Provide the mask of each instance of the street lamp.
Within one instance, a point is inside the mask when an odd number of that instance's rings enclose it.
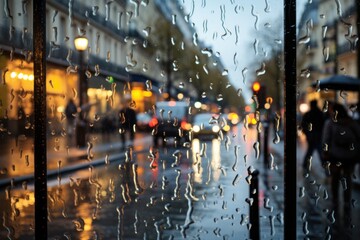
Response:
[[[79,120],[76,127],[76,142],[77,146],[81,147],[85,146],[86,138],[86,123],[83,110],[84,110],[84,105],[88,102],[87,91],[88,87],[87,84],[87,80],[85,77],[85,69],[83,65],[83,59],[84,51],[86,51],[88,47],[88,39],[84,36],[79,36],[74,39],[74,44],[77,51],[79,51],[79,69],[78,67],[79,75],[79,105],[80,109]]]
[[[77,50],[81,52],[85,51],[86,49],[87,51],[88,45],[88,39],[84,36],[79,36],[74,39],[74,43],[76,50]]]

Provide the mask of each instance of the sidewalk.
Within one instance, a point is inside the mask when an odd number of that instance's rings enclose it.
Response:
[[[48,152],[47,156],[48,162],[48,168],[47,173],[48,177],[52,177],[56,176],[60,173],[62,174],[86,168],[90,166],[94,166],[106,164],[110,164],[110,162],[122,160],[126,158],[126,150],[122,145],[120,138],[116,135],[109,137],[107,142],[103,141],[104,139],[99,138],[99,135],[90,135],[90,137],[92,144],[85,147],[79,148],[73,147],[67,148],[67,142],[58,142],[60,138],[53,137],[48,140],[47,144]],[[34,179],[33,172],[33,165],[28,166],[29,171],[24,171],[21,174],[19,169],[17,175],[7,177],[7,178],[0,179],[0,188],[8,186],[12,183],[16,185],[25,181],[31,181]],[[147,147],[152,141],[150,137],[138,136],[132,145],[137,146],[134,150],[140,153],[148,151]],[[0,156],[3,156],[0,160],[3,163],[10,160],[9,154]],[[59,162],[61,162],[60,171],[59,170]],[[31,140],[29,140],[27,144],[31,144]],[[53,143],[57,141],[57,145]],[[31,151],[28,148],[27,151]],[[32,162],[31,158],[29,162]],[[21,144],[19,148],[21,149]],[[31,154],[28,155],[32,157]]]
[[[273,144],[271,135],[269,137],[269,153],[272,154],[273,158],[269,157],[269,166],[265,166],[262,156],[255,167],[260,171],[259,180],[259,187],[260,195],[259,193],[260,215],[260,239],[283,239],[284,229],[283,215],[284,207],[284,190],[283,167],[283,151],[284,144],[282,140],[277,144]]]
[[[297,239],[327,239],[330,237],[333,239],[357,239],[360,234],[358,225],[360,221],[358,205],[353,204],[352,213],[351,215],[353,227],[343,225],[341,215],[332,219],[332,197],[329,177],[326,176],[325,171],[321,164],[321,162],[317,153],[313,153],[312,166],[309,176],[304,176],[302,165],[303,160],[307,147],[305,140],[301,135],[297,142],[297,191],[298,195],[297,202]],[[267,190],[268,197],[274,208],[273,215],[282,214],[284,209],[284,182],[283,178],[284,144],[283,140],[277,144],[273,144],[270,137],[269,151],[274,157],[274,162],[277,166],[277,170],[267,170],[263,167],[259,166],[262,182]],[[357,176],[354,182],[352,192],[354,203],[360,198],[359,172],[355,172],[353,176]],[[278,232],[274,237],[279,237],[283,230],[283,226],[280,221],[275,221],[275,228]],[[268,231],[269,223],[263,220],[261,223],[262,230]],[[261,215],[267,214],[263,207],[261,208]],[[278,190],[274,191],[273,186],[278,186]],[[342,207],[342,198],[340,198],[340,204]],[[267,183],[270,188],[266,188]]]

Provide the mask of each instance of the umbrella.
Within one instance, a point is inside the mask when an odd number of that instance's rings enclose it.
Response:
[[[360,79],[351,76],[343,75],[333,75],[333,76],[322,79],[312,84],[313,88],[326,89],[338,90],[355,91],[359,91],[360,89]]]

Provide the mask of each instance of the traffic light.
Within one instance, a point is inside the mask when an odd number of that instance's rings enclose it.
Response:
[[[257,93],[258,93],[261,88],[261,86],[259,82],[254,82],[252,86],[252,88],[255,96]]]
[[[261,85],[258,81],[254,82],[252,86],[253,94],[254,95],[257,97],[258,104],[258,108],[261,109],[263,109],[266,102],[266,87]]]

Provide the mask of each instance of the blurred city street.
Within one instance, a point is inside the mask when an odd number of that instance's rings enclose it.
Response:
[[[233,127],[224,140],[193,140],[190,146],[175,148],[171,140],[165,148],[153,149],[152,144],[152,137],[150,133],[137,133],[134,142],[126,142],[127,148],[123,148],[118,134],[103,135],[93,134],[89,136],[92,146],[81,149],[70,147],[65,151],[67,144],[66,138],[49,138],[48,149],[49,193],[53,202],[51,213],[50,235],[54,240],[63,235],[61,226],[66,226],[68,236],[77,236],[81,239],[90,239],[95,234],[114,237],[122,236],[126,239],[147,239],[188,236],[211,239],[223,236],[229,239],[248,238],[249,218],[249,203],[248,168],[260,170],[259,191],[260,229],[262,238],[282,239],[283,230],[284,185],[283,178],[283,140],[276,144],[272,142],[273,134],[269,139],[269,149],[272,156],[268,166],[264,165],[262,154],[256,160],[256,150],[252,147],[257,135],[255,128],[244,129],[243,123]],[[299,135],[297,151],[299,196],[298,201],[298,238],[323,239],[328,231],[334,234],[341,234],[347,239],[355,239],[360,233],[356,227],[359,222],[359,208],[355,201],[360,198],[360,189],[355,180],[353,191],[354,207],[352,213],[352,224],[351,231],[342,231],[337,222],[333,222],[331,215],[331,193],[328,179],[317,155],[313,156],[312,167],[309,175],[305,177],[302,165],[302,161],[306,148],[304,137]],[[19,187],[23,186],[24,175],[30,183],[32,166],[24,164],[23,168],[9,169],[8,174],[2,174],[1,184],[6,185],[12,180],[14,184],[13,195],[20,191]],[[2,148],[2,163],[11,167],[12,158],[26,158],[27,151],[23,156],[11,156],[11,152],[19,153],[21,148],[27,149],[32,139],[22,139],[16,147],[15,141]],[[29,202],[18,208],[23,208],[22,213],[31,216],[33,203]],[[20,229],[32,222],[18,222]],[[73,225],[84,227],[84,231],[77,232]],[[84,201],[88,198],[92,199],[90,205]],[[94,216],[86,216],[90,211]],[[129,222],[122,219],[134,219]],[[139,231],[145,235],[139,236]],[[245,134],[247,143],[243,138]],[[137,166],[135,171],[133,165]]]
[[[194,139],[189,147],[175,148],[170,140],[167,147],[156,150],[151,147],[153,137],[149,134],[138,133],[131,149],[131,154],[128,147],[124,152],[117,134],[107,137],[108,142],[104,144],[106,136],[97,135],[89,136],[95,147],[82,150],[70,148],[65,156],[57,149],[66,147],[66,142],[49,138],[49,173],[55,172],[48,179],[50,199],[54,200],[51,213],[53,219],[49,224],[50,236],[55,239],[63,234],[61,226],[66,226],[72,237],[77,236],[82,239],[90,239],[94,233],[115,237],[120,235],[128,239],[141,239],[145,237],[152,239],[161,235],[178,237],[186,235],[195,237],[200,236],[205,239],[210,239],[223,236],[231,239],[248,238],[249,218],[249,205],[252,201],[249,197],[248,168],[263,171],[264,167],[260,159],[255,158],[256,153],[249,143],[255,142],[256,129],[247,130],[247,145],[242,139],[245,129],[239,124],[221,141],[217,139],[203,140]],[[282,193],[281,179],[277,188],[266,189],[264,183],[260,181],[261,224],[263,236],[282,236],[282,211],[270,196],[270,191]],[[136,174],[138,183],[136,183],[126,170],[126,158],[131,158],[131,164],[137,164]],[[21,192],[22,181],[17,183],[17,177],[24,175],[17,168],[12,174],[14,183],[13,195]],[[22,214],[32,216],[32,203],[28,202],[23,206],[17,205]],[[78,218],[82,218],[84,231],[78,232],[73,227]],[[32,222],[18,222],[20,231]],[[99,218],[85,215],[90,212],[96,215],[99,210]],[[94,198],[90,206],[84,201]],[[133,222],[117,220],[121,218],[133,220]],[[26,139],[18,147],[25,147]],[[138,236],[137,232],[142,232],[147,236]],[[97,162],[101,162],[98,167],[93,167]],[[264,209],[265,199],[269,200]],[[50,141],[58,141],[53,146]],[[11,179],[2,180],[4,184]],[[89,153],[92,158],[88,161]],[[34,200],[30,196],[29,201]]]

